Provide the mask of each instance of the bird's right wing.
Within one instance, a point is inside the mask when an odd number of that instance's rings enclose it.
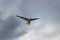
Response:
[[[15,15],[18,17],[27,21],[29,20],[29,19],[21,16]]]
[[[41,18],[34,18],[32,19],[31,20],[31,21],[36,20]]]

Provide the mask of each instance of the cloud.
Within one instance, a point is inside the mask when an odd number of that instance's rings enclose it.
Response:
[[[19,23],[21,23],[20,19],[19,21],[17,17],[16,19],[16,14],[21,15],[21,13],[20,9],[19,9],[22,2],[22,0],[0,0],[0,40],[14,40],[18,37],[23,35],[27,33],[27,30],[24,29],[28,29],[23,26],[21,26],[21,24]]]
[[[60,35],[60,10],[59,12],[60,8],[59,10],[60,6],[59,3],[60,5],[60,1],[58,0],[0,0],[0,11],[2,11],[2,13],[0,13],[0,40],[59,40],[60,38],[59,39]],[[28,17],[38,17],[41,19],[33,22],[32,22],[30,26],[26,25],[24,24],[26,23],[21,22],[20,19],[17,18],[13,15],[17,15],[16,14]]]
[[[21,27],[19,22],[15,16],[10,16],[6,20],[1,20],[0,24],[1,24],[0,27],[1,29],[0,29],[0,40],[5,40],[5,39],[7,40],[8,39],[10,40],[11,39],[17,38],[18,36],[24,35],[25,33],[27,33],[27,31],[24,31],[24,29],[17,31],[17,28],[21,28],[22,26]],[[20,33],[19,31],[21,31]],[[22,31],[23,30],[23,31]]]
[[[60,2],[59,0],[31,0],[27,1],[27,0],[26,1],[22,0],[25,2],[23,4],[22,2],[21,10],[24,12],[22,14],[25,16],[29,15],[27,16],[32,17],[40,17],[40,20],[38,21],[32,22],[32,26],[31,27],[30,25],[31,29],[34,33],[31,33],[34,35],[30,36],[31,35],[30,33],[32,32],[27,33],[28,36],[24,36],[20,39],[22,40],[59,40],[60,38],[59,39],[60,35],[59,37],[60,34],[60,30],[59,32],[60,28],[60,17],[59,19],[60,15],[60,10],[59,12],[60,8],[59,10],[60,6],[59,8],[60,4],[59,6]],[[30,35],[28,35],[29,33]],[[41,23],[41,21],[42,21],[42,22]],[[31,37],[32,37],[32,38],[31,39]],[[25,38],[26,38],[27,39],[25,39]]]

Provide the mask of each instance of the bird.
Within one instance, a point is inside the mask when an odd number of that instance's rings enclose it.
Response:
[[[41,18],[28,18],[16,15],[18,17],[28,22],[27,23],[29,26],[31,22],[32,21],[36,20],[39,19]]]

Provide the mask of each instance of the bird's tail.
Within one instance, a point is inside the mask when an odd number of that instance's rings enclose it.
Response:
[[[30,25],[30,24],[29,20],[26,24]]]

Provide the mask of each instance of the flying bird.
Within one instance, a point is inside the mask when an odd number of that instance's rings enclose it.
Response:
[[[35,18],[31,19],[33,18],[28,18],[16,15],[18,17],[28,22],[27,23],[29,26],[32,20],[33,21],[41,18]]]

